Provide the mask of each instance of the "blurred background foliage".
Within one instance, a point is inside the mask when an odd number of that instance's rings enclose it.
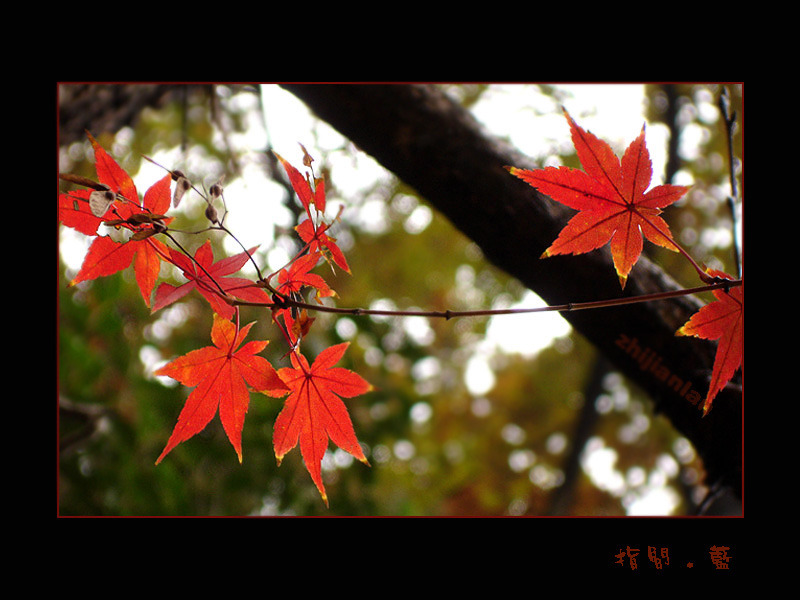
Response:
[[[564,323],[560,332],[540,351],[521,353],[486,346],[487,319],[435,320],[318,315],[304,349],[309,358],[333,342],[352,342],[341,364],[358,372],[376,387],[373,393],[346,401],[370,468],[331,445],[322,466],[331,508],[323,504],[295,448],[278,468],[272,450],[272,426],[283,402],[253,393],[243,433],[243,461],[240,465],[216,417],[201,434],[177,447],[157,468],[153,463],[167,441],[188,392],[170,380],[150,375],[163,362],[208,344],[212,313],[198,294],[153,315],[143,303],[131,270],[68,288],[85,251],[85,240],[59,225],[58,348],[58,512],[62,516],[83,515],[566,515],[693,514],[705,494],[703,467],[688,442],[652,410],[651,402]],[[426,206],[426,202],[325,125],[312,119],[308,131],[298,122],[297,138],[315,158],[314,171],[327,177],[329,203],[346,205],[335,232],[346,253],[354,275],[326,273],[340,306],[449,309],[456,310],[508,306],[530,298],[520,284],[486,263],[477,247]],[[219,85],[196,89],[139,111],[134,123],[112,132],[91,131],[102,145],[132,174],[141,194],[163,174],[141,158],[144,153],[208,186],[224,173],[231,228],[268,210],[269,218],[244,245],[261,244],[256,259],[275,270],[294,249],[297,203],[270,154],[271,138],[265,115],[275,110],[260,86]],[[717,106],[722,85],[643,85],[643,112],[650,131],[661,132],[669,159],[653,180],[694,185],[687,197],[665,213],[673,231],[697,261],[735,273],[725,134]],[[447,85],[448,91],[473,110],[522,93],[536,97],[536,117],[556,116],[571,94],[558,86]],[[258,321],[249,339],[272,340],[264,355],[277,367],[283,366],[285,347],[266,310],[245,308],[241,322]],[[95,177],[91,148],[85,139],[63,141],[58,170]],[[696,285],[696,274],[679,255],[645,244],[646,251],[683,285]],[[185,199],[173,227],[188,231],[204,229],[203,204]],[[540,161],[578,166],[565,128]],[[194,249],[210,236],[217,258],[239,251],[216,233],[184,237]],[[741,117],[741,86],[726,86],[734,108]],[[297,148],[275,148],[298,167],[301,154]],[[347,173],[367,172],[366,183],[349,184]],[[469,384],[472,368],[486,372],[482,384]],[[161,278],[179,283],[182,278],[164,266]],[[520,327],[518,335],[535,335],[536,324]]]

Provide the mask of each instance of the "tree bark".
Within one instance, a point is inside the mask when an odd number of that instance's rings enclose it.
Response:
[[[187,86],[156,84],[60,84],[58,88],[59,112],[59,144],[64,145],[85,140],[87,130],[95,136],[108,132],[118,132],[121,128],[134,124],[144,108],[160,106],[174,94],[188,91]]]
[[[642,255],[622,291],[607,248],[580,256],[540,257],[573,213],[509,174],[503,167],[539,168],[536,164],[505,143],[486,134],[476,120],[437,87],[428,85],[378,85],[288,84],[283,86],[306,104],[317,115],[403,180],[480,247],[487,259],[531,289],[551,305],[630,296],[679,289],[679,285],[658,266]],[[705,463],[708,483],[727,485],[741,499],[742,463],[742,399],[739,376],[715,398],[712,412],[702,418],[702,399],[695,405],[687,400],[690,390],[705,398],[716,346],[703,340],[674,336],[677,329],[703,304],[698,298],[687,296],[668,300],[562,314],[575,329],[595,345],[617,369],[641,387],[680,433],[690,440]]]

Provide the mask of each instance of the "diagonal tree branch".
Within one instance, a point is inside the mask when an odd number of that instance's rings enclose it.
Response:
[[[283,86],[303,101],[320,117],[403,180],[480,247],[488,260],[523,283],[550,304],[564,304],[681,289],[662,269],[642,256],[621,292],[607,249],[585,255],[538,259],[566,222],[569,212],[510,175],[503,167],[538,168],[532,161],[507,145],[487,135],[470,114],[433,85],[314,85],[288,84]],[[716,398],[713,411],[702,418],[699,401],[694,404],[686,398],[705,397],[712,365],[714,346],[702,340],[675,337],[675,332],[702,304],[696,297],[682,296],[671,300],[590,311],[563,312],[563,316],[622,372],[649,394],[655,404],[692,443],[703,459],[711,483],[722,482],[741,496],[742,435],[742,394],[733,384]]]

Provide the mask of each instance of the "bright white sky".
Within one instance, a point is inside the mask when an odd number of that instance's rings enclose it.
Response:
[[[315,121],[303,103],[276,85],[264,85],[263,92],[267,131],[257,122],[252,123],[248,133],[236,136],[233,143],[242,150],[246,176],[225,186],[225,197],[230,211],[226,223],[248,247],[260,244],[262,248],[270,248],[274,223],[291,227],[291,216],[280,203],[283,192],[275,183],[267,180],[257,163],[248,161],[248,150],[259,154],[268,143],[293,165],[301,166],[302,153],[298,143],[302,143],[312,155],[325,158],[335,174],[337,187],[345,198],[371,186],[375,180],[388,175],[369,157],[359,153],[355,160],[336,150],[345,146],[345,140],[335,131],[324,124],[316,128],[317,138],[311,136]],[[505,137],[522,152],[533,158],[545,157],[556,147],[571,147],[568,125],[560,111],[553,111],[553,101],[537,93],[535,89],[511,84],[496,86],[474,109],[475,116],[494,134]],[[618,154],[637,136],[644,122],[643,85],[598,85],[574,84],[556,86],[571,95],[564,100],[564,106],[581,126],[609,142]],[[474,396],[479,397],[491,390],[495,382],[489,360],[498,351],[520,353],[529,357],[570,331],[569,324],[557,314],[541,313],[521,316],[501,316],[490,319],[487,337],[475,347],[464,381]],[[604,481],[604,485],[622,489],[625,478],[613,469],[614,449],[601,448],[585,461],[584,467],[592,478]],[[668,514],[676,500],[659,487],[637,497],[630,510],[638,514]],[[663,183],[659,179],[664,170],[666,130],[657,125],[647,127],[647,143],[653,163],[654,178],[652,185]],[[62,254],[68,266],[77,270],[86,252],[85,239],[62,227],[60,242]],[[145,161],[135,179],[140,193],[165,174],[163,170]],[[284,264],[288,257],[277,248],[268,256],[269,266],[275,268]],[[516,307],[543,306],[543,301],[530,291]],[[165,166],[176,165],[177,153],[171,152],[152,157]],[[240,252],[239,246],[231,245],[227,250],[232,253]],[[380,210],[373,213],[380,220]]]
[[[558,112],[552,115],[553,101],[537,93],[535,89],[512,84],[497,86],[474,109],[475,116],[495,135],[507,137],[521,151],[532,157],[546,156],[556,145],[571,145],[566,119]],[[619,153],[638,135],[644,122],[643,85],[594,85],[573,84],[557,86],[572,96],[563,104],[580,125],[613,144]],[[468,384],[474,393],[481,394],[492,388],[492,371],[480,362],[497,350],[532,355],[550,344],[554,338],[568,334],[569,327],[564,319],[554,313],[492,318],[487,338],[476,355]],[[307,108],[292,95],[277,86],[263,86],[264,104],[268,107],[267,125],[272,146],[293,164],[300,164],[301,152],[297,142],[302,142],[313,153],[308,143],[313,120]],[[333,165],[338,186],[349,180],[353,194],[370,185],[382,172],[380,167],[362,154],[355,169],[349,159]],[[648,128],[647,136],[655,173],[663,173],[665,150],[664,129],[656,126]],[[314,150],[320,153],[341,147],[344,139],[329,127],[321,127],[322,134]],[[531,291],[517,307],[544,306],[543,301]],[[246,215],[242,227],[259,220]],[[259,227],[257,234],[263,236],[263,227]]]

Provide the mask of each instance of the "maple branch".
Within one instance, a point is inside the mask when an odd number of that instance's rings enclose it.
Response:
[[[569,303],[542,307],[505,309],[483,309],[467,311],[437,310],[392,310],[334,307],[323,305],[317,305],[295,300],[280,293],[280,302],[265,303],[225,298],[232,306],[251,306],[274,307],[283,309],[292,307],[314,311],[355,316],[388,316],[442,318],[449,320],[454,318],[524,314],[544,312],[568,312],[617,306],[662,300],[720,289],[727,289],[742,285],[742,279],[719,281],[702,286],[612,299]]]

